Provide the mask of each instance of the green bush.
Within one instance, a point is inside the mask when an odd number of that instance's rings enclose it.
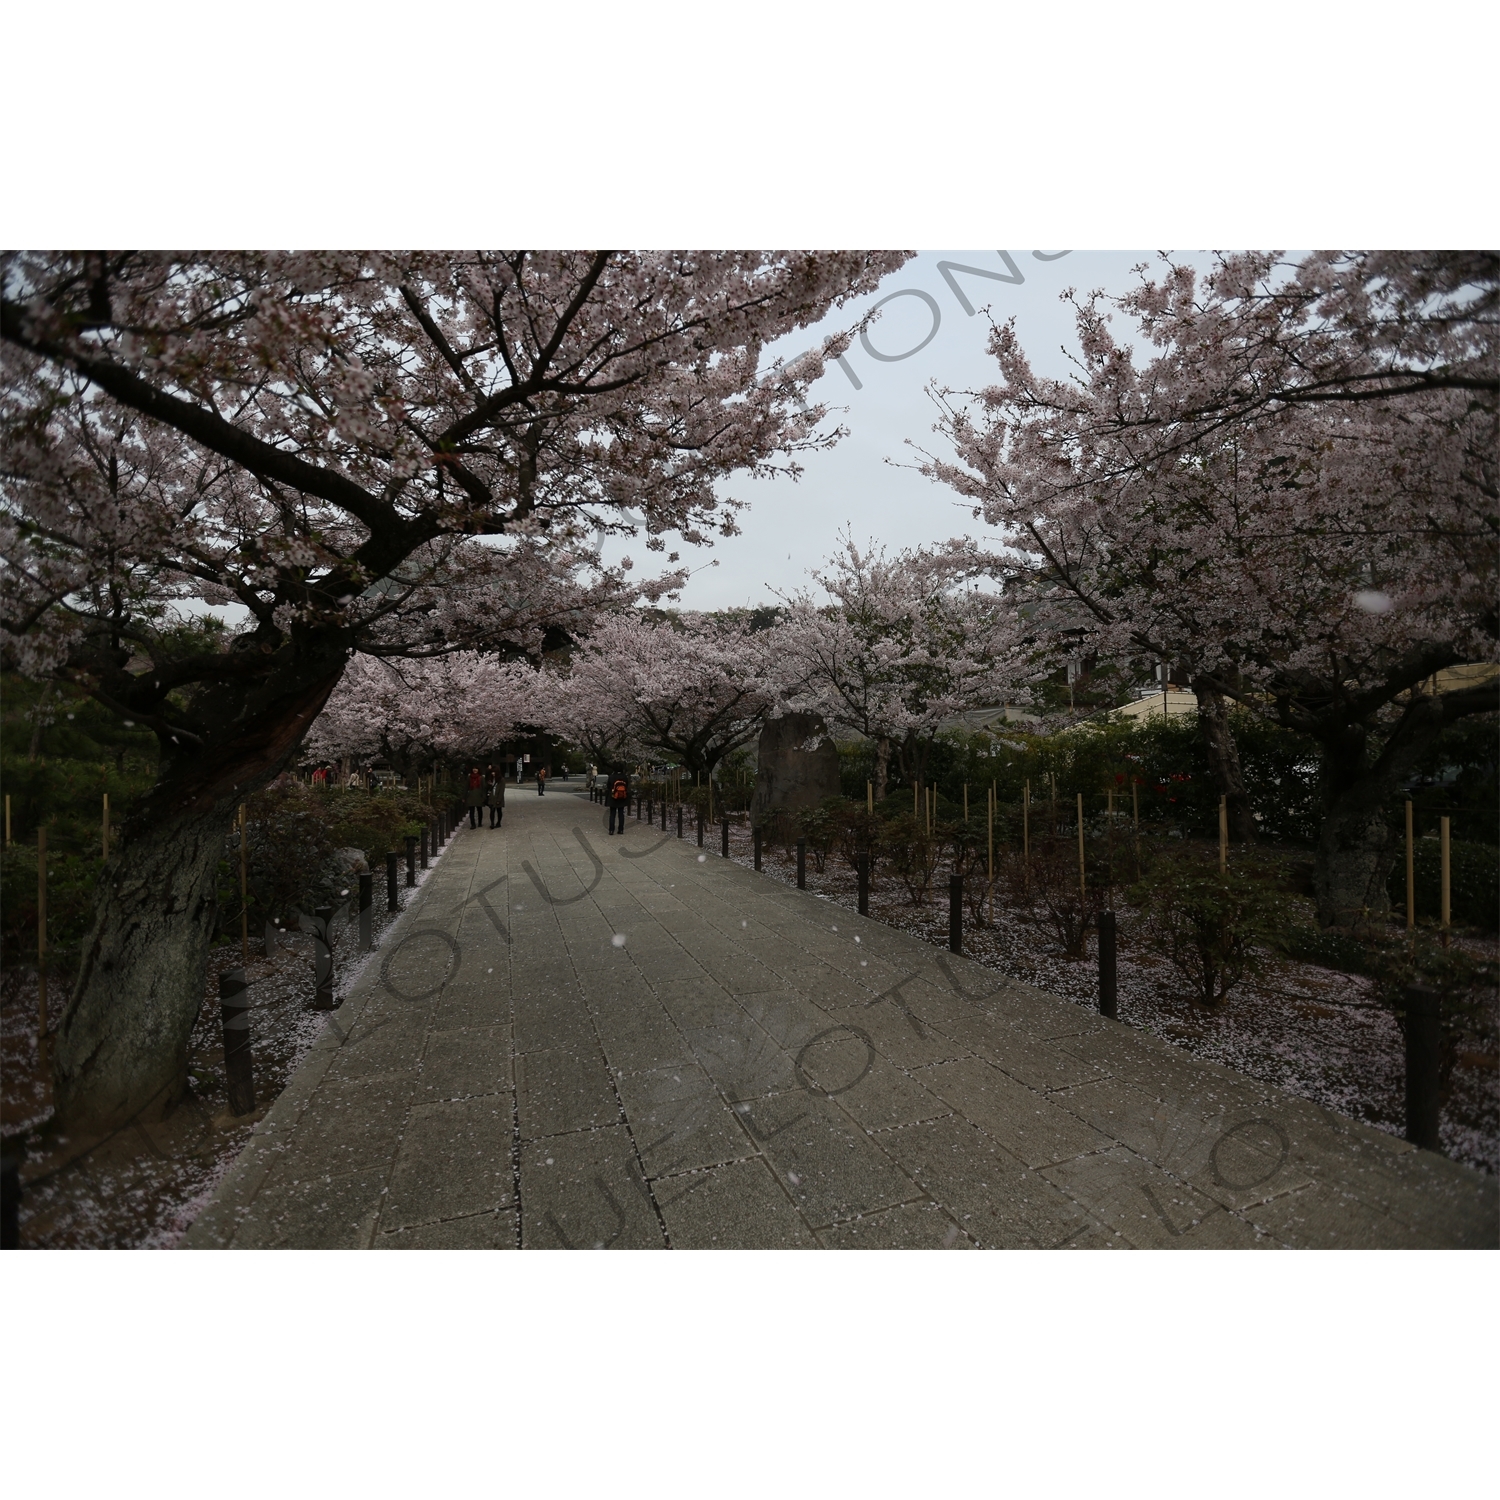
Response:
[[[1218,1006],[1234,986],[1257,966],[1257,944],[1267,941],[1286,923],[1285,899],[1262,879],[1232,868],[1224,874],[1189,857],[1158,856],[1141,882],[1130,889],[1127,899],[1144,913],[1146,932],[1189,983],[1199,1004]]]

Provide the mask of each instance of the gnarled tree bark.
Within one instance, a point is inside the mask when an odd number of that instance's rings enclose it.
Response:
[[[56,1115],[67,1129],[110,1129],[133,1118],[157,1118],[180,1099],[186,1084],[188,1042],[203,997],[207,956],[216,921],[216,877],[239,803],[284,770],[342,673],[343,651],[316,653],[293,685],[253,711],[248,701],[201,750],[165,756],[157,785],[121,832],[121,839],[97,885],[93,917],[77,979],[52,1051]],[[220,696],[218,719],[228,707]]]

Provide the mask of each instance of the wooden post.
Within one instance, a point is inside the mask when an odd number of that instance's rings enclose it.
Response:
[[[806,889],[806,839],[797,839],[796,848],[796,865],[797,889]]]
[[[1441,928],[1443,945],[1448,946],[1451,921],[1450,819],[1449,815],[1440,817],[1440,868]]]
[[[873,816],[873,783],[867,780],[867,814]]]
[[[239,808],[240,843],[239,856],[242,912],[241,917],[242,967],[248,967],[248,888],[247,863],[247,804],[241,804]]]
[[[110,829],[109,800],[108,792],[103,794],[102,805],[102,858],[107,862],[109,855]]]
[[[1049,807],[1052,835],[1055,836],[1058,830],[1057,793],[1055,772],[1049,772],[1049,784],[1050,788]]]
[[[920,816],[918,801],[918,788],[915,782],[913,785],[913,812],[914,820],[919,820]]]
[[[45,1061],[49,1037],[49,1025],[46,962],[47,944],[46,828],[43,823],[38,828],[38,991],[39,1017],[39,1051]]]
[[[955,873],[950,876],[949,903],[949,950],[957,955],[962,953],[963,876]]]
[[[763,845],[763,828],[758,825],[752,829],[753,847],[753,869],[758,872],[762,869]]]
[[[9,793],[4,796],[4,841],[7,848],[12,842],[12,830],[11,797]]]
[[[1029,857],[1029,780],[1025,780],[1024,786],[1022,807],[1023,817],[1023,869],[1026,893],[1030,897]]]
[[[1227,796],[1221,794],[1219,808],[1219,863],[1221,878],[1227,874],[1228,825],[1227,816]]]
[[[994,925],[994,824],[998,801],[997,782],[992,779],[989,795],[989,805],[988,814],[989,826],[988,897],[990,926]]]
[[[405,883],[408,888],[416,887],[416,848],[417,840],[415,836],[404,836],[406,877]]]
[[[1408,797],[1405,803],[1405,868],[1406,890],[1406,931],[1413,932],[1415,925],[1414,852],[1413,803]]]
[[[397,851],[388,851],[386,857],[387,895],[387,914],[392,914],[398,910],[400,902],[398,884],[398,867],[400,856]]]
[[[968,786],[966,782],[963,786],[963,818],[966,825],[969,817],[968,800]]]
[[[1086,897],[1085,868],[1084,819],[1083,798],[1081,791],[1077,796],[1077,823],[1080,888],[1081,897]]]
[[[1133,878],[1138,881],[1141,877],[1140,862],[1138,782],[1133,776],[1132,781],[1133,836]]]

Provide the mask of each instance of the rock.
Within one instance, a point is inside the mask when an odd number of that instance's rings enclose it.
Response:
[[[767,721],[759,739],[757,779],[750,812],[752,825],[760,826],[774,812],[798,812],[810,809],[840,792],[840,769],[838,752],[820,715],[797,713]]]
[[[349,847],[335,850],[332,857],[335,866],[341,873],[352,875],[369,873],[369,867],[364,852],[357,848]]]

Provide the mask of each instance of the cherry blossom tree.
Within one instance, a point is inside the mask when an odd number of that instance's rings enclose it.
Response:
[[[813,578],[833,601],[823,605],[811,589],[786,597],[786,618],[770,633],[781,695],[788,708],[819,713],[828,721],[876,741],[876,797],[885,797],[893,748],[904,776],[920,779],[931,742],[943,722],[966,710],[1021,694],[1028,666],[1020,648],[1016,615],[986,582],[995,561],[972,542],[957,539],[941,547],[904,550],[893,557],[874,547],[861,551],[847,535],[840,550]]]
[[[536,668],[526,661],[503,661],[493,654],[458,652],[444,656],[418,660],[355,655],[309,733],[304,748],[317,758],[380,757],[401,768],[453,759],[467,760],[492,753],[520,724],[529,722]]]
[[[538,693],[535,722],[590,749],[602,763],[629,752],[659,753],[680,763],[690,773],[710,775],[724,757],[754,738],[777,697],[767,632],[751,631],[738,617],[689,612],[654,620],[630,611],[607,619],[573,651],[568,675],[550,674]]]
[[[214,916],[214,876],[236,805],[285,766],[338,683],[351,654],[428,657],[471,648],[532,655],[586,629],[600,607],[670,590],[679,573],[636,586],[599,566],[584,539],[645,526],[648,550],[734,532],[733,506],[715,488],[730,473],[796,472],[795,454],[837,439],[803,393],[848,337],[827,340],[770,381],[756,380],[763,345],[875,286],[903,254],[510,252],[179,255],[104,253],[9,253],[0,262],[3,621],[6,666],[71,682],[159,737],[160,773],[99,881],[94,922],[54,1048],[55,1101],[65,1122],[105,1126],[169,1104],[180,1092]],[[192,624],[205,606],[229,608],[220,633]]]
[[[1457,664],[1496,661],[1500,523],[1497,483],[1497,316],[1500,312],[1500,257],[1492,254],[1324,254],[1290,265],[1269,254],[1222,256],[1207,277],[1173,264],[1119,300],[1096,295],[1076,304],[1082,366],[1069,382],[1036,376],[1010,324],[991,331],[1002,383],[979,393],[938,392],[957,462],[927,457],[925,471],[959,489],[1013,549],[1007,571],[1011,597],[1044,654],[1085,651],[1118,660],[1187,662],[1207,707],[1228,699],[1316,738],[1325,760],[1326,809],[1314,869],[1320,921],[1344,926],[1387,913],[1388,800],[1437,733],[1460,717],[1500,708],[1495,678],[1440,689],[1437,674]],[[1112,310],[1132,319],[1156,354],[1141,364],[1109,326]]]

